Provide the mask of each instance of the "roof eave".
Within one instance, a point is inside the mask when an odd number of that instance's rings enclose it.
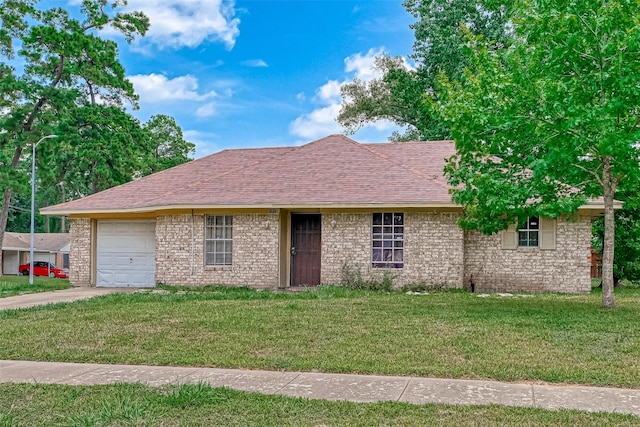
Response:
[[[265,203],[243,204],[191,204],[169,205],[160,205],[124,208],[104,209],[56,209],[44,208],[39,211],[44,215],[75,215],[79,216],[97,214],[135,214],[152,213],[157,211],[203,209],[224,209],[228,210],[243,209],[284,209],[288,210],[299,209],[360,209],[383,208],[450,208],[462,209],[462,206],[451,202],[418,202],[413,201],[409,202],[321,202],[299,203]],[[601,201],[589,201],[578,209],[578,211],[603,211],[605,207]],[[614,204],[614,209],[621,209],[624,203],[616,200]]]
[[[50,209],[44,208],[39,211],[44,215],[80,215],[103,214],[149,213],[157,211],[195,209],[226,209],[230,210],[239,209],[307,209],[312,208],[329,209],[341,209],[396,208],[400,207],[407,208],[461,208],[461,206],[450,202],[372,202],[354,203],[332,202],[315,202],[311,203],[285,203],[281,204],[275,203],[237,204],[199,204],[165,205],[108,209]]]

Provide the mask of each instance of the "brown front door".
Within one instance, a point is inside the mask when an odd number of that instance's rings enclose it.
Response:
[[[291,264],[291,286],[298,286],[303,285],[314,286],[320,284],[320,264],[321,242],[321,215],[317,214],[292,214],[291,221],[292,219]]]

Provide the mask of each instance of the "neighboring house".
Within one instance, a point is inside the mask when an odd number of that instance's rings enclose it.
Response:
[[[60,268],[69,269],[69,260],[70,242],[71,238],[69,233],[34,233],[34,261],[47,261],[54,264]],[[30,249],[30,233],[23,233],[5,232],[2,244],[2,275],[16,275],[20,274],[18,269],[19,265],[29,263]]]
[[[587,292],[591,289],[590,266],[591,218],[603,213],[603,203],[591,200],[568,219],[529,218],[521,230],[513,228],[491,236],[461,230],[457,224],[462,208],[452,202],[443,172],[444,161],[455,152],[451,141],[361,144],[341,135],[334,135],[297,147],[226,150],[78,200],[42,209],[42,214],[71,216],[71,261],[70,278],[72,285],[152,287],[159,283],[175,285],[218,284],[276,289],[302,285],[340,284],[342,266],[360,270],[364,278],[381,278],[385,271],[392,274],[396,285],[419,283],[458,287],[467,287],[472,276],[477,290],[505,290]]]

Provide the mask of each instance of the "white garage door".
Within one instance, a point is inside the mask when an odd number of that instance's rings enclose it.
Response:
[[[6,250],[7,251],[3,251],[3,266],[2,273],[7,275],[11,274],[15,274],[15,275],[19,274],[19,252]]]
[[[98,221],[97,226],[97,287],[155,287],[155,221]]]

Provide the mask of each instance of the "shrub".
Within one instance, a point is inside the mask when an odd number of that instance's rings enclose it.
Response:
[[[347,288],[370,291],[384,291],[388,292],[393,290],[395,275],[388,271],[384,271],[381,279],[365,279],[362,277],[362,273],[359,267],[351,266],[345,263],[341,266],[341,285]]]

